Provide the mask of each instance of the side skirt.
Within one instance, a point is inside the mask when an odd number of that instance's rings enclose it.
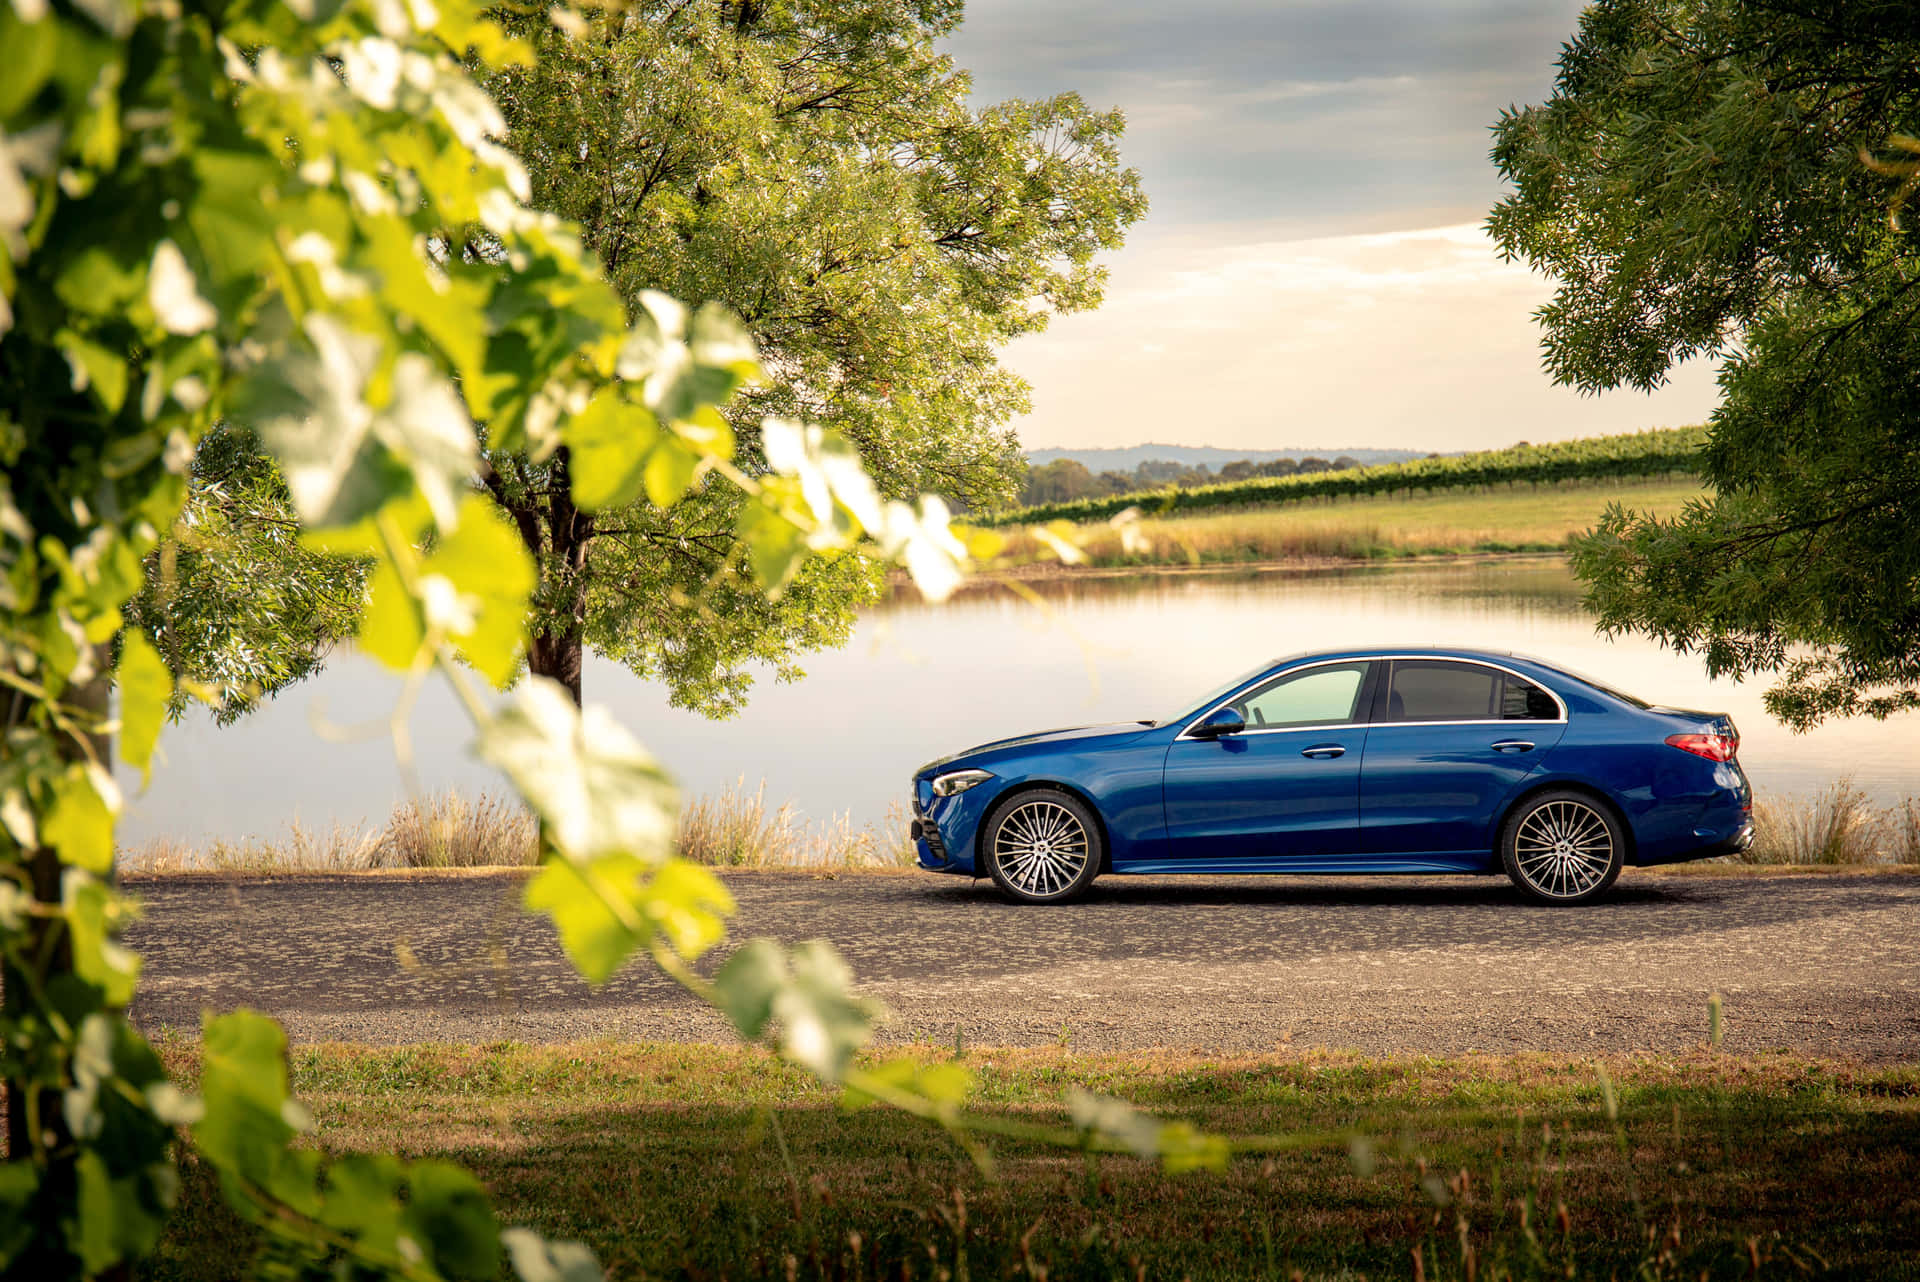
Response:
[[[1498,859],[1490,852],[1434,852],[1390,855],[1269,856],[1234,859],[1163,859],[1115,861],[1110,871],[1120,875],[1310,873],[1317,874],[1409,874],[1455,873],[1489,874],[1501,871]]]

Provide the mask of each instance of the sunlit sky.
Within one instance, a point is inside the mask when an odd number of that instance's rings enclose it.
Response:
[[[947,48],[974,76],[978,102],[1078,90],[1092,106],[1126,111],[1125,161],[1141,172],[1152,209],[1109,264],[1108,298],[1097,312],[1058,318],[1048,331],[1009,346],[1004,360],[1033,384],[1034,411],[1015,425],[1026,447],[1128,445],[1150,441],[1237,448],[1370,447],[1449,451],[1700,422],[1717,399],[1710,366],[1690,365],[1653,396],[1623,391],[1587,398],[1542,373],[1533,311],[1550,296],[1549,282],[1499,260],[1479,226],[1503,188],[1487,156],[1491,125],[1505,105],[1542,101],[1582,5],[1565,0],[1117,0],[1093,7],[1059,0],[969,0],[966,22]]]

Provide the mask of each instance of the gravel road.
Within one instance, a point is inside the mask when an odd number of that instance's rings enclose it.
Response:
[[[1103,879],[1083,904],[1031,910],[1002,903],[987,884],[923,874],[732,873],[741,933],[832,940],[891,1012],[884,1038],[987,1046],[1067,1043],[1086,1050],[1165,1046],[1236,1052],[1329,1045],[1379,1053],[1675,1051],[1705,1039],[1709,993],[1724,994],[1728,1049],[1846,1056],[1877,1063],[1920,1061],[1920,875],[1854,873],[1723,877],[1629,872],[1603,904],[1575,910],[1530,907],[1500,879],[1310,878]],[[279,1016],[295,1041],[726,1040],[723,1024],[638,962],[596,992],[573,975],[545,922],[516,912],[518,879],[505,875],[142,878],[129,886],[147,907],[127,941],[146,957],[134,1018],[147,1029],[197,1029],[201,1010],[251,1006]]]

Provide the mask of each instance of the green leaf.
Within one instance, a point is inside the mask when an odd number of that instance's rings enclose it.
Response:
[[[578,710],[566,688],[547,678],[533,677],[520,684],[511,703],[485,728],[477,746],[480,757],[504,771],[546,824],[548,837],[564,852],[579,859],[607,853],[628,853],[656,863],[669,851],[678,825],[677,791],[654,758],[601,706]]]
[[[672,437],[665,437],[647,456],[644,469],[645,488],[649,499],[656,507],[666,508],[679,501],[692,485],[700,459],[699,455]]]
[[[393,669],[404,671],[412,668],[426,635],[420,605],[408,590],[391,560],[384,557],[376,563],[369,582],[369,596],[355,639],[355,645],[361,652]]]
[[[285,1036],[276,1022],[255,1012],[244,1010],[225,1015],[207,1015],[203,1024],[201,1088],[205,1103],[204,1117],[192,1128],[197,1151],[217,1168],[275,1192],[303,1210],[318,1207],[309,1172],[302,1188],[300,1163],[289,1165],[287,1143],[307,1125],[304,1112],[289,1098]]]
[[[120,703],[119,749],[123,760],[141,770],[144,782],[150,782],[151,772],[150,763],[174,688],[173,679],[164,661],[142,632],[129,627],[123,634],[121,655],[117,675]]]
[[[806,533],[780,512],[764,502],[750,500],[742,507],[736,526],[736,536],[747,548],[750,566],[759,585],[770,596],[777,596],[791,580],[807,553]]]
[[[442,576],[457,592],[472,625],[451,632],[459,652],[498,688],[505,688],[515,673],[522,644],[527,605],[538,579],[534,563],[522,539],[495,503],[480,494],[470,494],[462,501],[457,529],[441,538],[422,569],[426,576]]]
[[[963,1065],[950,1061],[922,1064],[910,1058],[903,1057],[869,1069],[867,1075],[881,1083],[919,1096],[947,1109],[956,1109],[964,1103],[974,1084],[973,1076]],[[875,1101],[875,1097],[849,1084],[842,1096],[841,1105],[850,1111],[867,1107]]]
[[[523,1282],[603,1282],[604,1275],[591,1249],[581,1243],[573,1241],[550,1242],[531,1230],[516,1227],[505,1230],[501,1236],[515,1272]]]
[[[1171,1172],[1225,1166],[1231,1150],[1223,1138],[1202,1134],[1186,1123],[1163,1123],[1121,1101],[1095,1095],[1076,1087],[1067,1093],[1070,1121],[1085,1136],[1116,1144],[1142,1157],[1159,1161]]]
[[[29,1158],[0,1164],[0,1259],[15,1259],[39,1229],[40,1223],[34,1212],[40,1184],[39,1170]]]
[[[777,1025],[781,1053],[828,1082],[838,1081],[855,1052],[866,1043],[881,1010],[876,1003],[851,994],[852,973],[832,945],[822,940],[808,941],[784,956],[778,943],[754,939],[733,954],[715,976],[716,1000],[744,1038],[756,1041]]]
[[[633,888],[645,865],[631,855],[615,854],[592,859],[581,868],[565,857],[549,858],[526,886],[523,902],[527,910],[545,914],[553,920],[563,948],[577,970],[592,985],[604,983],[645,940],[647,926],[634,903]]]
[[[55,340],[75,371],[74,383],[76,390],[90,389],[109,413],[118,413],[125,401],[129,378],[127,364],[123,356],[70,330],[63,330]]]
[[[407,351],[392,363],[390,398],[384,406],[374,407],[365,399],[383,350],[379,338],[355,332],[333,316],[309,314],[303,327],[311,345],[256,373],[244,387],[238,417],[254,426],[276,457],[297,511],[308,525],[318,528],[352,526],[417,486],[442,528],[456,526],[458,500],[478,461],[477,442],[460,396],[425,356]]]
[[[562,429],[562,437],[572,452],[570,472],[574,499],[584,510],[600,510],[629,503],[641,492],[643,469],[650,459],[649,452],[659,434],[653,415],[643,407],[626,403],[616,386],[602,388],[581,412],[571,417]]]
[[[776,941],[756,937],[736,949],[714,976],[713,983],[717,1003],[743,1039],[756,1042],[765,1034],[772,1018],[775,999],[786,981],[785,953]]]
[[[774,1013],[781,1026],[782,1053],[828,1082],[836,1082],[855,1052],[867,1042],[879,1013],[878,1004],[851,994],[852,972],[830,942],[812,939],[794,948],[789,958],[790,978],[774,1001]]]
[[[682,956],[695,959],[725,937],[725,918],[736,907],[731,894],[709,869],[677,858],[655,868],[630,854],[616,853],[578,862],[561,857],[549,859],[529,882],[523,896],[526,908],[551,916],[569,958],[589,983],[604,983],[632,953],[658,933]]]
[[[53,783],[53,805],[40,827],[41,838],[58,852],[62,862],[98,875],[110,871],[114,856],[113,827],[119,804],[119,791],[105,771],[91,764],[73,763]]]
[[[430,1263],[442,1276],[454,1279],[492,1279],[498,1276],[501,1259],[500,1233],[487,1195],[477,1179],[456,1166],[441,1162],[423,1161],[414,1163],[408,1170],[408,1198],[403,1222],[413,1239],[425,1248]]]
[[[107,1005],[122,1008],[131,1001],[139,968],[139,957],[115,942],[113,938],[127,910],[111,889],[78,868],[67,869],[62,882],[62,902],[76,975],[99,988]]]

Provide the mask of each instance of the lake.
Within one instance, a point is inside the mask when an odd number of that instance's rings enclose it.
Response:
[[[1920,716],[1833,724],[1796,736],[1765,715],[1761,685],[1707,680],[1696,658],[1669,654],[1639,639],[1600,638],[1579,606],[1579,587],[1557,559],[1483,563],[1432,563],[1359,570],[1066,578],[1037,585],[1039,606],[1002,588],[979,588],[941,606],[896,600],[866,614],[847,648],[814,656],[800,683],[762,682],[742,715],[720,723],[669,706],[663,689],[591,656],[584,676],[587,699],[605,704],[673,769],[688,793],[717,793],[741,780],[819,820],[844,812],[857,824],[879,821],[905,801],[910,774],[925,761],[986,740],[1049,727],[1166,716],[1220,682],[1267,659],[1297,651],[1347,645],[1458,645],[1527,653],[1594,676],[1654,702],[1732,713],[1743,734],[1740,759],[1761,793],[1814,794],[1844,775],[1881,802],[1920,793]],[[442,687],[430,687],[412,716],[412,770],[402,770],[384,726],[400,683],[373,663],[349,652],[237,725],[222,730],[197,711],[166,731],[150,791],[135,797],[138,777],[122,772],[129,800],[121,841],[279,835],[293,818],[310,827],[378,825],[409,788],[505,791],[499,778],[468,755],[469,724]]]

